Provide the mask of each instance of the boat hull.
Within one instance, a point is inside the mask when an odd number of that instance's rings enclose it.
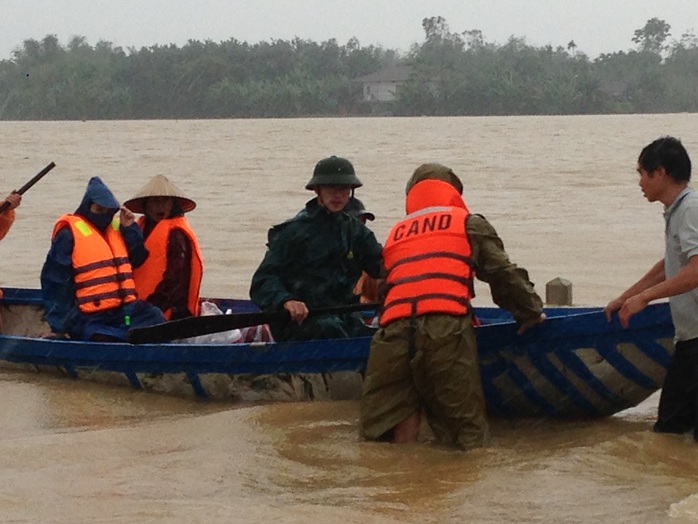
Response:
[[[370,345],[370,337],[344,339],[242,344],[190,344],[178,343],[133,345],[122,343],[81,342],[40,338],[38,334],[49,331],[43,317],[38,290],[6,289],[0,307],[6,333],[0,336],[0,365],[10,368],[62,374],[74,378],[105,382],[174,395],[244,402],[279,401],[339,400],[359,398]],[[495,308],[480,308],[476,310],[484,325],[477,327],[480,363],[488,412],[492,415],[508,417],[534,417],[579,418],[608,416],[638,404],[661,387],[673,353],[673,327],[667,303],[652,304],[633,318],[629,329],[623,329],[616,321],[607,323],[601,308],[551,308],[546,310],[549,319],[520,336],[516,334],[517,326],[506,313]],[[237,312],[249,311],[252,306],[247,301],[224,301],[220,304]]]

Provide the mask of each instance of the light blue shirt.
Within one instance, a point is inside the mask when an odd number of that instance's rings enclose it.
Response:
[[[698,253],[698,194],[690,188],[685,188],[677,197],[671,205],[666,208],[664,213],[665,223],[665,279],[671,278],[687,265],[690,258]],[[682,341],[698,338],[698,287],[687,292],[669,298],[672,317],[675,328],[675,340]]]

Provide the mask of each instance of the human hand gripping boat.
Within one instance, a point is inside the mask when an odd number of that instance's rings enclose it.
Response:
[[[63,374],[70,377],[125,385],[180,396],[193,396],[234,401],[292,401],[358,399],[369,352],[370,337],[302,341],[198,344],[175,341],[143,344],[89,342],[40,338],[49,329],[44,319],[40,290],[5,288],[0,308],[5,323],[4,332],[0,337],[0,366]],[[520,417],[586,418],[608,416],[638,404],[661,387],[673,352],[673,326],[667,302],[654,303],[632,318],[628,329],[622,328],[616,318],[609,324],[601,307],[573,307],[545,308],[547,320],[518,336],[517,325],[506,311],[496,308],[480,307],[474,309],[482,325],[476,327],[483,384],[489,414],[493,416]],[[234,315],[220,325],[229,329],[234,317],[260,313],[250,301],[229,299],[213,299],[223,311],[231,310]]]

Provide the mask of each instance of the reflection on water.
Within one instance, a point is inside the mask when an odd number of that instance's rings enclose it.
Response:
[[[698,450],[690,437],[651,433],[658,395],[616,417],[595,421],[492,420],[492,446],[466,454],[431,444],[400,446],[360,442],[357,431],[357,402],[236,405],[196,402],[47,376],[0,373],[0,513],[2,520],[41,522],[109,521],[280,522],[322,521],[333,522],[689,522],[698,515]],[[547,282],[559,276],[573,281],[575,305],[599,305],[614,297],[663,255],[661,208],[647,203],[639,192],[634,166],[641,146],[668,132],[682,138],[690,152],[698,152],[698,116],[684,114],[583,117],[318,119],[285,120],[122,122],[1,122],[3,191],[19,187],[50,160],[58,166],[26,195],[14,228],[0,246],[0,285],[36,287],[55,218],[77,207],[89,176],[100,175],[123,201],[155,174],[166,174],[199,205],[189,216],[200,237],[206,263],[204,293],[246,297],[251,274],[263,255],[268,227],[293,215],[312,194],[303,189],[317,160],[333,153],[351,158],[364,185],[357,193],[378,218],[371,225],[381,241],[403,211],[404,182],[421,162],[438,161],[451,166],[464,179],[470,210],[485,214],[499,231],[513,260],[528,269],[542,295]],[[488,288],[478,283],[476,304],[489,304]]]
[[[688,458],[697,453],[691,436],[658,435],[649,431],[657,395],[629,414],[596,421],[492,420],[492,446],[466,453],[430,443],[405,446],[361,442],[357,435],[358,405],[354,402],[280,404],[252,407],[201,403],[58,378],[29,375],[0,382],[7,399],[0,414],[14,424],[0,431],[0,478],[4,487],[0,502],[3,519],[66,521],[99,519],[118,521],[185,519],[265,522],[272,518],[287,522],[321,518],[351,522],[506,522],[541,522],[662,522],[670,512],[683,518],[695,511],[698,488],[698,466]],[[27,411],[7,407],[12,404],[25,407]]]
[[[274,447],[285,460],[284,467],[265,470],[265,485],[275,487],[274,497],[289,501],[306,500],[377,511],[402,521],[441,521],[501,522],[513,520],[520,522],[621,522],[657,522],[663,519],[668,508],[666,502],[691,496],[698,488],[698,467],[681,467],[687,453],[696,453],[691,438],[656,435],[647,431],[647,421],[617,417],[596,421],[494,420],[492,426],[493,442],[489,448],[463,453],[435,445],[396,446],[359,442],[356,433],[358,409],[352,402],[317,405],[310,414],[304,405],[268,408],[255,417],[259,424],[275,428]]]
[[[144,392],[121,387],[57,377],[49,375],[0,370],[0,390],[4,396],[0,406],[0,440],[38,435],[44,432],[58,432],[91,430],[133,425],[161,418],[211,413],[231,409],[230,405],[191,400],[161,395],[148,395]]]

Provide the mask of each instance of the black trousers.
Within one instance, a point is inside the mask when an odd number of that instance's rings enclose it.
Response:
[[[673,359],[669,367],[661,393],[660,398],[657,421],[654,426],[654,431],[670,433],[684,433],[693,429],[695,441],[698,441],[698,338],[689,340],[677,342]]]

